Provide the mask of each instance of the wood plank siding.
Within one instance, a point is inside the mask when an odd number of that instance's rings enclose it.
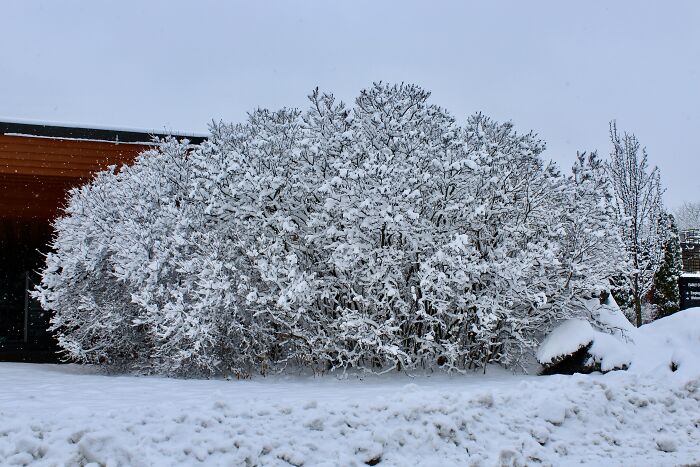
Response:
[[[152,146],[147,143],[122,143],[51,138],[14,135],[0,135],[0,217],[39,218],[49,220],[55,217],[64,203],[68,189],[86,183],[94,173],[114,164],[119,165],[132,162],[139,153]]]
[[[105,169],[109,166],[132,162],[139,153],[153,146],[153,137],[164,138],[168,134],[125,129],[88,128],[38,123],[0,122],[0,221],[4,218],[22,218],[52,220],[59,212],[65,201],[67,192],[70,188],[84,184],[98,171]],[[200,143],[206,138],[202,135],[176,135],[177,138],[185,138],[194,144]]]

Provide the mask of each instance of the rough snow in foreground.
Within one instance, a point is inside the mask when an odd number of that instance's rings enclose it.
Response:
[[[0,371],[0,465],[128,465],[132,466],[257,465],[361,465],[378,462],[381,466],[430,465],[680,465],[700,462],[700,383],[672,374],[651,378],[628,372],[583,376],[516,376],[496,371],[486,375],[415,377],[399,376],[339,381],[334,378],[272,378],[249,381],[206,381],[140,377],[114,377],[92,374],[95,370],[73,366],[16,364],[2,363]]]
[[[631,364],[630,370],[583,376],[516,376],[493,367],[486,375],[447,376],[443,374],[411,378],[404,374],[358,379],[284,377],[260,378],[250,381],[196,380],[101,375],[92,367],[0,363],[0,465],[183,466],[207,465],[404,466],[522,465],[659,466],[700,465],[700,309],[683,311],[638,329],[628,329],[624,349]],[[577,347],[590,337],[587,323],[570,322],[550,338],[542,355]],[[607,342],[614,336],[595,332],[594,345],[605,359],[618,354],[623,341]]]

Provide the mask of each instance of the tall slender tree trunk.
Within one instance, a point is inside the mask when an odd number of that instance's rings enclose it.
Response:
[[[636,326],[639,327],[642,325],[641,300],[639,285],[639,277],[637,272],[634,278],[634,284],[633,288],[635,313],[636,317]]]

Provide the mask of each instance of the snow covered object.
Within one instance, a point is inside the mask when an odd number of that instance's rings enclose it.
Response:
[[[168,140],[140,157],[133,166],[102,173],[91,183],[72,193],[65,215],[55,223],[56,235],[37,294],[43,306],[54,313],[53,326],[67,355],[75,360],[117,365],[140,371],[170,374],[248,374],[301,366],[321,371],[359,367],[372,372],[439,367],[447,371],[462,371],[495,363],[515,367],[536,350],[539,337],[557,322],[586,313],[585,302],[607,287],[609,277],[616,272],[618,236],[611,230],[609,197],[594,159],[580,160],[571,177],[563,176],[553,164],[542,160],[543,143],[532,133],[518,134],[511,123],[498,123],[478,113],[460,127],[449,113],[429,102],[429,93],[416,86],[377,84],[361,92],[351,107],[315,89],[308,109],[255,110],[243,124],[213,123],[209,140],[195,146]]]
[[[672,373],[677,373],[678,378],[697,378],[700,368],[696,356],[700,348],[700,309],[688,309],[637,328],[630,323],[613,303],[606,303],[594,311],[594,320],[572,319],[562,322],[544,339],[537,352],[537,360],[543,366],[542,374],[608,372],[614,370],[625,370],[644,375],[668,376]]]
[[[604,292],[602,303],[598,300],[587,300],[588,316],[584,318],[570,319],[558,324],[542,342],[537,351],[536,358],[543,368],[542,374],[557,374],[589,373],[595,371],[606,372],[619,369],[626,369],[630,366],[632,355],[629,347],[636,329],[623,314],[610,293]]]
[[[595,371],[607,372],[612,370],[627,369],[631,362],[632,354],[626,343],[612,335],[595,330],[588,321],[580,319],[571,319],[564,322],[553,330],[543,342],[537,351],[537,361],[544,366],[543,374],[549,374],[562,373],[566,374],[581,373],[589,373]]]

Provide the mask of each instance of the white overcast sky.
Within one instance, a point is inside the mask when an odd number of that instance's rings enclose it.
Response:
[[[666,202],[672,207],[685,200],[700,200],[700,1],[420,1],[176,1],[58,1],[4,0],[0,6],[0,117],[160,130],[205,132],[210,120],[241,121],[253,107],[305,106],[307,93],[316,85],[348,101],[373,81],[412,82],[431,91],[433,102],[446,107],[461,123],[472,112],[482,111],[498,120],[512,120],[520,131],[535,130],[548,144],[546,155],[568,168],[577,150],[598,149],[603,156],[609,154],[608,121],[617,118],[619,128],[633,131],[649,151],[651,162],[659,166],[667,189]]]

